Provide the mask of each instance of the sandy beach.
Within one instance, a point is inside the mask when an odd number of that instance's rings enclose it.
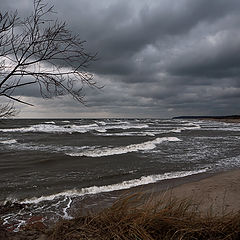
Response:
[[[153,197],[157,200],[162,200],[163,199],[167,200],[171,198],[175,198],[179,200],[189,200],[192,204],[197,206],[200,211],[204,214],[211,213],[214,215],[223,215],[232,212],[236,212],[240,210],[240,188],[239,184],[240,180],[240,170],[234,170],[230,171],[214,174],[199,174],[177,179],[165,180],[154,184],[150,184],[133,188],[126,190],[116,191],[110,194],[106,194],[100,195],[97,199],[98,204],[92,205],[91,210],[98,211],[109,206],[121,196],[127,196],[136,193],[142,193],[147,195],[146,199]],[[85,207],[85,201],[81,202],[81,207]],[[89,203],[89,198],[84,199]],[[91,209],[85,209],[88,211]]]
[[[185,183],[181,185],[162,192],[159,196],[168,198],[169,197],[175,197],[179,199],[191,199],[192,201],[200,206],[199,210],[205,213],[212,211],[212,213],[219,215],[225,214],[233,211],[235,212],[240,210],[240,188],[239,184],[240,180],[240,170],[233,170],[205,178],[198,181],[191,182]]]
[[[142,193],[147,195],[146,199],[153,197],[157,199],[164,199],[175,198],[181,200],[189,199],[194,205],[199,205],[199,210],[204,213],[208,213],[211,210],[213,214],[220,215],[233,211],[235,212],[240,210],[240,188],[239,184],[240,180],[240,170],[233,170],[231,171],[223,172],[215,174],[204,173],[181,178],[162,181],[152,184],[137,187],[126,190],[115,191],[110,194],[102,194],[95,199],[96,203],[91,205],[91,209],[88,207],[89,201],[94,201],[86,197],[82,202],[80,206],[76,205],[76,208],[81,207],[83,212],[91,210],[95,211],[99,211],[104,208],[110,207],[114,201],[118,200],[122,196],[127,196],[136,193]]]

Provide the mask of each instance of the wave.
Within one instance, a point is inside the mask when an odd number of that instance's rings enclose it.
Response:
[[[111,121],[107,120],[109,121],[97,121],[96,119],[95,123],[97,123],[99,125],[104,125],[102,126],[111,125],[123,125],[130,124],[130,122],[128,121],[117,120]]]
[[[185,125],[189,127],[179,127],[175,129],[170,130],[169,132],[177,133],[181,133],[182,131],[189,130],[195,130],[202,129],[200,125],[196,125],[196,124],[191,125],[187,124],[188,125]]]
[[[93,186],[85,188],[78,190],[77,189],[69,190],[47,196],[42,196],[37,198],[35,197],[30,199],[26,199],[22,201],[21,200],[21,204],[37,204],[43,201],[51,201],[55,199],[55,198],[64,197],[76,197],[80,196],[96,194],[101,193],[127,189],[139,186],[144,185],[155,183],[159,181],[165,180],[172,179],[180,178],[192,175],[194,175],[206,172],[210,169],[206,168],[208,169],[204,169],[192,171],[188,171],[172,172],[161,174],[145,176],[143,176],[137,179],[134,179],[115,184],[100,186]]]
[[[13,144],[17,143],[17,140],[13,139],[8,139],[10,140],[2,140],[1,139],[0,144]]]
[[[180,133],[183,131],[190,130],[194,130],[201,129],[201,126],[191,126],[193,127],[188,127],[170,128],[166,128],[168,129],[167,131],[165,126],[165,128],[161,128],[158,130],[150,130],[146,129],[146,131],[138,132],[127,132],[109,133],[102,133],[99,131],[101,133],[96,135],[101,136],[153,136],[153,137],[160,134],[176,133]]]
[[[45,124],[55,124],[55,122],[53,121],[46,121]]]
[[[92,124],[82,125],[74,125],[76,124],[70,125],[56,125],[52,124],[55,122],[49,122],[47,123],[34,125],[29,127],[16,128],[4,129],[0,129],[1,132],[19,132],[23,133],[30,132],[35,132],[56,133],[85,133],[91,131],[96,131],[102,133],[106,132],[107,130],[118,129],[126,130],[129,129],[137,129],[148,128],[148,124],[123,124],[121,121],[121,124],[100,126],[96,123]]]
[[[133,144],[126,146],[111,148],[104,147],[91,150],[87,150],[79,152],[70,153],[66,153],[66,155],[72,156],[74,157],[78,156],[95,157],[99,157],[124,154],[131,152],[135,152],[147,150],[151,150],[157,147],[155,146],[165,141],[173,142],[180,141],[181,141],[179,138],[175,137],[163,137],[161,138],[156,138],[156,139],[152,141],[148,141],[143,143],[137,144]]]
[[[61,124],[57,125],[55,121],[46,121],[45,123],[39,124],[34,125],[26,127],[16,128],[0,129],[0,132],[17,132],[24,133],[31,132],[36,133],[34,132],[53,133],[70,133],[68,134],[76,133],[85,133],[89,132],[96,133],[109,133],[101,136],[154,136],[159,134],[168,133],[181,133],[182,131],[199,129],[202,127],[195,123],[184,123],[178,127],[174,126],[169,126],[165,124],[155,125],[152,126],[151,122],[144,122],[116,121],[95,121],[90,124],[84,124],[86,125],[80,123],[70,124],[70,121],[64,120]],[[112,130],[120,132],[118,133],[108,132]],[[137,129],[134,133],[130,129]]]
[[[63,153],[66,155],[74,157],[78,157],[82,156],[89,157],[102,157],[107,156],[124,154],[132,152],[145,151],[154,149],[159,144],[165,141],[172,142],[181,141],[179,138],[175,137],[164,137],[160,138],[157,138],[151,141],[147,141],[142,143],[137,144],[133,144],[125,146],[115,147],[89,146],[66,146],[44,145],[43,144],[37,145],[32,145],[23,143],[23,144],[19,143],[15,140],[7,140],[2,143],[9,144],[9,148],[14,149],[23,150],[38,151],[42,151]],[[11,145],[13,143],[17,143],[18,144]]]
[[[121,122],[122,123],[117,124],[119,123],[112,125],[108,125],[104,126],[104,129],[108,130],[113,129],[121,129],[125,130],[130,129],[142,129],[147,128],[150,126],[147,124],[125,124]]]
[[[101,121],[95,121],[95,123],[97,123],[99,125],[105,125],[103,126],[107,125],[107,122]]]
[[[82,125],[63,125],[57,126],[59,125],[45,124],[37,124],[39,125],[35,125],[28,127],[20,128],[4,129],[0,129],[0,131],[5,132],[19,132],[23,133],[30,132],[36,132],[55,133],[71,133],[75,132],[84,133],[98,126],[96,125],[98,124]]]

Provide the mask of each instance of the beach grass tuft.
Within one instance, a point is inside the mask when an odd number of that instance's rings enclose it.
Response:
[[[162,239],[167,240],[172,239],[176,240],[201,239],[215,240],[220,239],[240,239],[240,212],[226,214],[219,216],[210,211],[203,214],[199,210],[198,206],[189,199],[164,198],[158,199],[155,197],[147,197],[143,194],[136,193],[129,196],[122,197],[110,207],[94,213],[90,213],[86,215],[80,215],[74,219],[70,220],[63,220],[59,222],[51,229],[47,232],[48,238],[46,239],[55,240],[96,239],[103,240],[109,239],[144,240]]]

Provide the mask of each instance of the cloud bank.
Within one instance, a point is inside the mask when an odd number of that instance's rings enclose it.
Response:
[[[86,47],[90,52],[98,52],[99,60],[92,64],[89,70],[95,74],[95,80],[105,87],[101,90],[85,89],[87,107],[81,106],[68,98],[55,99],[46,103],[40,97],[35,89],[24,89],[20,94],[34,102],[36,106],[33,110],[21,105],[21,117],[82,117],[154,117],[165,118],[183,114],[208,115],[239,114],[238,103],[240,99],[240,30],[240,2],[236,0],[202,0],[198,1],[186,0],[139,0],[90,0],[53,0],[48,2],[54,5],[58,18],[67,22],[69,28],[83,39],[87,40]],[[27,15],[33,7],[30,0],[14,1],[1,0],[1,9],[17,9],[22,16]]]

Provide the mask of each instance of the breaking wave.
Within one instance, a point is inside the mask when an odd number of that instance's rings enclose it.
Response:
[[[191,123],[185,125],[188,127],[179,127],[175,129],[169,131],[172,132],[177,133],[181,133],[182,131],[189,130],[194,130],[201,129],[201,126],[196,124],[189,124]]]
[[[35,132],[56,133],[85,133],[91,131],[96,131],[101,133],[113,129],[120,129],[124,130],[131,129],[137,129],[148,128],[147,124],[122,124],[107,125],[99,126],[98,124],[94,123],[95,124],[80,125],[72,124],[74,125],[67,124],[69,125],[55,125],[54,122],[48,122],[48,123],[33,125],[28,127],[16,128],[4,129],[0,129],[1,132],[19,132],[23,133],[30,132]]]
[[[143,185],[145,185],[158,182],[159,181],[184,177],[201,173],[207,172],[209,169],[202,169],[200,170],[190,171],[172,172],[161,174],[145,176],[143,176],[137,179],[134,179],[115,184],[108,185],[102,186],[93,186],[85,188],[83,188],[79,190],[73,189],[74,190],[69,190],[47,196],[42,196],[38,198],[37,198],[26,199],[20,202],[23,204],[30,204],[34,203],[35,204],[39,203],[43,201],[51,201],[55,199],[55,198],[64,197],[75,197],[93,194],[95,194],[114,191],[127,189]]]
[[[79,157],[83,156],[88,157],[102,157],[107,156],[124,154],[132,152],[145,151],[154,149],[159,144],[163,142],[173,142],[182,141],[176,137],[163,137],[161,138],[157,138],[151,141],[147,141],[142,143],[136,144],[131,144],[126,146],[114,147],[92,146],[63,146],[47,145],[41,144],[37,145],[33,144],[17,143],[17,141],[16,140],[12,140],[0,141],[0,143],[9,144],[8,148],[13,149],[22,150],[39,151],[64,153],[66,155],[74,157]],[[11,145],[13,142],[18,144]]]
[[[46,121],[45,124],[55,124],[55,122],[53,121]]]
[[[157,147],[155,146],[165,141],[173,142],[180,141],[181,141],[179,138],[175,137],[163,137],[161,138],[156,138],[156,139],[152,141],[148,141],[143,143],[137,144],[133,144],[126,146],[112,148],[104,147],[91,150],[84,150],[80,152],[67,153],[65,154],[71,156],[75,157],[78,156],[95,157],[99,157],[115,155],[124,154],[131,152],[134,152],[147,150],[151,150]]]
[[[17,143],[17,140],[13,139],[9,139],[7,140],[0,140],[0,144],[13,144]]]

